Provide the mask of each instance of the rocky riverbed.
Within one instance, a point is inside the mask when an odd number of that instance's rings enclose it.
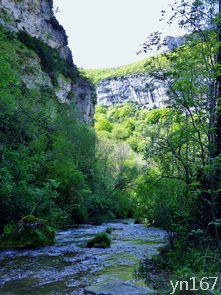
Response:
[[[165,231],[154,228],[148,228],[140,224],[134,224],[133,220],[130,219],[126,220],[118,220],[97,226],[85,225],[75,227],[60,231],[57,234],[55,245],[34,250],[21,250],[23,251],[8,250],[0,252],[0,295],[23,295],[27,294],[36,295],[79,295],[84,294],[107,295],[142,295],[151,294],[153,291],[141,281],[135,280],[133,274],[140,260],[145,257],[150,257],[158,253],[158,248],[164,245],[166,235]],[[106,231],[108,228],[112,228],[111,235],[112,243],[110,248],[103,249],[97,248],[85,248],[86,242],[100,232]]]

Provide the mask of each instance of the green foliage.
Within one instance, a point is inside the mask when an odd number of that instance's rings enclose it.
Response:
[[[101,115],[99,118],[100,119],[96,122],[95,127],[97,131],[104,131],[111,132],[113,128],[112,124],[105,118],[106,117]]]
[[[216,263],[210,263],[207,268],[204,256],[212,256],[212,251],[218,255],[215,249],[213,239],[208,238],[208,232],[220,242],[220,159],[213,157],[214,145],[210,140],[215,134],[213,121],[216,116],[211,111],[213,105],[211,88],[219,70],[219,65],[214,67],[212,54],[218,49],[213,32],[203,32],[207,42],[202,42],[194,34],[190,36],[189,43],[168,54],[164,54],[130,65],[114,69],[90,70],[83,72],[95,83],[99,83],[102,79],[113,78],[146,72],[159,82],[169,82],[170,107],[153,110],[141,109],[133,103],[111,107],[97,106],[95,118],[95,129],[97,134],[80,120],[76,106],[72,104],[67,105],[59,103],[53,90],[49,87],[43,87],[39,90],[27,88],[21,80],[20,72],[29,57],[39,57],[43,71],[49,74],[53,84],[57,85],[59,73],[73,80],[79,75],[72,62],[63,60],[57,51],[46,44],[22,32],[17,35],[13,33],[6,33],[0,29],[0,118],[1,122],[0,145],[0,219],[2,247],[12,247],[12,237],[16,242],[16,247],[34,247],[53,242],[53,232],[45,225],[45,221],[54,226],[77,223],[88,223],[98,224],[109,218],[134,216],[137,220],[163,227],[169,232],[170,246],[156,261],[159,266],[183,275],[185,271],[190,274],[220,270]],[[110,247],[110,240],[106,233],[101,233],[87,243],[87,247]],[[53,17],[50,25],[59,30],[63,30]],[[203,253],[207,246],[207,255]],[[191,265],[194,259],[197,265]]]
[[[126,216],[126,214],[134,214],[136,220],[154,223],[159,226],[172,230],[179,226],[185,219],[185,223],[190,217],[190,210],[194,199],[191,195],[187,184],[188,176],[192,174],[190,163],[193,157],[196,159],[196,154],[186,154],[187,146],[194,151],[198,152],[197,142],[192,142],[192,139],[197,133],[186,124],[188,122],[185,116],[171,108],[165,108],[147,111],[139,108],[132,104],[124,104],[126,105],[106,108],[103,106],[98,106],[95,116],[95,127],[103,145],[103,150],[106,150],[107,156],[102,152],[104,160],[106,174],[111,175],[116,189],[115,194],[119,208],[115,213],[118,216]],[[144,162],[139,158],[139,154],[145,156],[146,162],[149,168],[144,169]],[[105,126],[111,126],[111,129],[100,128],[105,121]],[[175,157],[176,153],[179,154],[180,159]],[[179,206],[181,202],[184,206]],[[128,207],[132,206],[133,210]],[[184,169],[188,166],[188,170]],[[120,211],[122,215],[118,215]],[[113,159],[115,163],[113,166]]]
[[[147,59],[140,61],[124,66],[116,68],[104,69],[98,69],[84,70],[86,69],[81,70],[82,74],[84,75],[91,80],[92,83],[97,84],[101,81],[101,80],[110,78],[123,77],[129,75],[142,73],[146,71],[145,65],[149,60],[150,59]]]
[[[4,22],[8,23],[11,22],[12,18],[11,20],[11,17],[7,11],[8,10],[6,10],[3,8],[2,8],[0,13],[0,17],[4,20]]]
[[[131,160],[128,152],[126,159],[121,153],[124,149],[119,147],[114,149],[105,169],[106,153],[96,142],[95,131],[81,121],[77,107],[74,103],[62,104],[58,101],[53,88],[44,85],[39,89],[30,89],[21,81],[20,74],[24,64],[28,62],[29,57],[35,58],[39,55],[47,59],[42,66],[56,74],[60,72],[68,76],[69,72],[64,73],[62,69],[63,65],[53,50],[41,42],[22,33],[24,43],[20,42],[15,34],[9,34],[0,29],[0,51],[1,55],[0,64],[0,109],[1,131],[0,138],[1,142],[0,149],[0,224],[1,233],[6,225],[9,229],[25,216],[33,214],[38,218],[43,219],[53,226],[58,227],[69,224],[90,222],[96,224],[117,216],[128,216],[130,209],[130,199],[121,191],[129,189],[129,185],[135,165]],[[107,125],[99,128],[104,132],[112,132],[111,123],[105,118]],[[126,173],[128,166],[130,173]],[[36,239],[40,232],[36,232]]]
[[[161,178],[159,174],[154,169],[150,169],[146,175],[139,178],[137,180],[136,199],[138,204],[136,209],[135,214],[136,219],[146,219],[150,223],[159,226],[168,230],[178,230],[181,225],[185,222],[186,223],[190,219],[190,215],[191,207],[193,203],[192,197],[188,191],[188,187],[183,181],[175,179]]]
[[[109,248],[111,245],[111,240],[107,234],[108,233],[103,232],[102,233],[98,233],[94,238],[87,242],[87,243],[86,247],[91,248]]]
[[[220,253],[221,245],[220,216],[220,188],[221,184],[220,171],[220,90],[216,91],[220,84],[220,52],[220,35],[217,29],[220,25],[220,10],[218,6],[218,1],[196,1],[190,2],[184,0],[176,3],[172,9],[175,13],[170,20],[179,19],[179,25],[194,32],[188,36],[187,43],[173,52],[164,55],[164,60],[155,59],[148,69],[153,78],[168,84],[168,93],[173,111],[170,117],[157,111],[147,119],[147,123],[153,126],[145,131],[149,141],[146,145],[145,158],[156,167],[156,175],[158,179],[154,179],[153,169],[150,169],[148,178],[139,178],[137,196],[142,196],[146,193],[146,202],[140,201],[141,205],[137,215],[147,212],[148,218],[167,228],[170,245],[161,250],[161,256],[155,257],[153,261],[148,260],[140,267],[141,277],[146,278],[161,277],[158,281],[158,294],[169,294],[172,289],[167,288],[161,273],[167,270],[171,280],[176,281],[186,280],[195,277],[198,281],[204,277],[219,276],[221,261]],[[193,292],[178,291],[174,294],[220,294],[220,289],[206,292],[200,290]],[[147,51],[150,45],[147,41],[142,48]],[[152,38],[152,46],[156,39]]]
[[[0,238],[0,248],[4,249],[5,248],[34,248],[54,244],[55,234],[54,230],[47,226],[43,220],[37,218],[32,215],[28,215],[21,219],[16,226],[10,225],[5,225],[3,233]]]
[[[95,189],[93,169],[95,169],[95,132],[80,120],[78,110],[74,104],[65,105],[58,101],[53,88],[42,86],[39,90],[27,88],[20,78],[20,72],[28,57],[37,57],[36,52],[43,55],[47,50],[45,68],[49,62],[50,71],[54,73],[62,72],[68,76],[70,67],[57,57],[56,53],[38,40],[27,38],[28,47],[19,41],[15,34],[9,34],[0,29],[0,116],[1,128],[0,139],[1,143],[0,148],[0,232],[8,223],[8,229],[15,224],[25,216],[33,214],[38,218],[46,220],[51,226],[58,227],[66,224],[87,222],[93,213],[93,196],[97,194],[98,203],[101,199],[103,205],[102,217],[109,214],[109,208],[105,204],[104,198],[99,195],[106,189],[101,189],[101,184]],[[41,234],[38,230],[34,233],[36,237],[36,243]]]
[[[152,259],[144,259],[140,264],[136,272],[136,277],[145,280],[147,284],[153,287],[159,295],[163,294],[167,295],[171,293],[171,286],[170,281],[176,282],[177,281],[188,281],[190,286],[192,287],[191,278],[196,278],[197,285],[199,286],[199,282],[204,278],[215,277],[219,277],[220,267],[220,255],[215,249],[211,248],[206,250],[202,247],[193,247],[189,241],[188,245],[185,240],[176,244],[176,251],[170,251],[156,256]],[[210,290],[204,291],[200,289],[197,292],[193,291],[191,294],[203,295],[204,294],[220,294],[220,287],[218,282],[215,287],[214,293]],[[184,293],[178,287],[174,294],[180,295]],[[161,274],[167,272],[166,276]],[[210,282],[211,287],[214,282]],[[189,291],[187,291],[190,295]]]

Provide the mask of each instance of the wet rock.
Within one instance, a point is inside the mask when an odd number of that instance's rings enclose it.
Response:
[[[109,227],[106,229],[106,233],[111,234],[112,230],[113,229]]]

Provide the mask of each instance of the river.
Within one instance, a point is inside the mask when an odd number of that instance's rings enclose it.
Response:
[[[75,227],[60,231],[56,234],[56,240],[55,245],[33,250],[6,250],[0,252],[0,295],[80,295],[84,294],[111,295],[143,295],[150,294],[154,291],[150,289],[141,281],[134,280],[133,273],[140,260],[145,257],[150,257],[158,253],[158,248],[164,245],[166,235],[165,231],[155,228],[149,228],[139,224],[134,224],[133,219],[115,220],[98,226],[88,225],[84,225]],[[111,247],[106,249],[91,248],[85,248],[86,242],[100,232],[106,231],[107,228],[112,228],[111,237],[112,242]]]

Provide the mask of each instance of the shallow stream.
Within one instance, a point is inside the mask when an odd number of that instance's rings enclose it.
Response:
[[[151,294],[153,291],[146,286],[143,281],[136,281],[133,276],[133,272],[142,258],[149,257],[158,253],[157,249],[165,243],[165,231],[154,228],[147,228],[143,225],[134,223],[132,219],[118,220],[97,226],[84,225],[57,232],[55,245],[34,250],[21,250],[23,251],[8,250],[0,252],[0,295],[71,295],[94,294],[101,295],[142,295]],[[112,240],[111,248],[103,249],[94,248],[90,249],[84,247],[87,241],[100,232],[106,231],[107,228],[112,228],[111,238]]]

